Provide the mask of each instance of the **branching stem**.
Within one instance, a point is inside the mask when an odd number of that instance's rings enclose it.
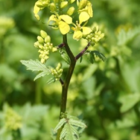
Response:
[[[63,82],[62,87],[62,95],[61,104],[60,115],[60,119],[61,117],[61,113],[65,113],[66,111],[67,96],[68,92],[68,88],[73,72],[75,67],[76,61],[76,60],[73,54],[68,45],[67,41],[67,37],[65,34],[63,37],[63,43],[65,46],[66,51],[69,56],[69,57],[71,61],[70,66],[69,66],[65,81]]]
[[[67,53],[68,54],[71,61],[70,66],[69,66],[65,81],[62,81],[60,78],[60,80],[62,87],[62,93],[61,102],[60,117],[61,119],[61,113],[65,113],[66,111],[66,107],[67,99],[68,89],[71,78],[76,64],[76,62],[86,51],[90,45],[90,43],[88,43],[86,47],[75,57],[74,56],[68,45],[67,41],[67,37],[65,34],[63,37],[63,41],[62,45],[63,44],[62,46],[65,46],[65,49]]]
[[[82,57],[82,56],[86,51],[90,45],[90,43],[88,43],[86,47],[75,57],[76,61],[81,57]]]
[[[62,47],[65,47],[65,49],[71,61],[70,65],[68,69],[66,77],[64,81],[61,79],[60,78],[60,82],[62,86],[62,91],[61,102],[60,115],[60,119],[62,118],[61,113],[65,113],[66,111],[67,97],[68,93],[68,89],[71,78],[76,64],[76,62],[86,51],[90,45],[90,43],[88,43],[86,47],[75,57],[70,49],[70,48],[67,42],[67,35],[63,35],[63,43],[59,45],[58,49]],[[58,130],[56,140],[59,140],[62,129],[62,127]]]

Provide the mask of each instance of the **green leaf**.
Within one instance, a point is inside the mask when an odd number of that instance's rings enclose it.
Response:
[[[61,51],[59,51],[61,55],[61,56],[66,63],[69,64],[70,64],[71,60],[70,62],[70,59],[65,50],[61,49],[59,50]]]
[[[136,94],[132,94],[126,95],[120,98],[119,101],[122,103],[121,110],[122,113],[127,111],[133,107],[136,103],[140,101],[140,94],[138,93]]]
[[[78,133],[76,129],[77,128],[75,128],[71,125],[68,123],[66,123],[62,131],[60,136],[60,140],[64,140],[62,139],[69,140],[75,140],[79,139]]]
[[[130,41],[134,39],[139,33],[140,35],[140,26],[137,27],[133,29],[130,29],[130,30],[126,32],[125,30],[121,30],[118,35],[117,37],[118,41],[118,45],[125,45]]]
[[[93,51],[90,53],[92,53],[96,56],[98,56],[103,62],[105,60],[105,56],[101,53],[98,51]]]
[[[38,60],[34,61],[36,60],[21,60],[21,63],[26,66],[28,70],[35,71],[39,71],[40,73],[36,75],[37,76],[33,79],[36,80],[41,77],[45,77],[43,76],[48,75],[51,73],[50,68],[51,67],[47,67],[39,61]]]
[[[39,78],[46,76],[44,75],[49,75],[51,73],[47,70],[41,72],[37,75],[36,76],[34,79],[34,81],[38,79]]]
[[[60,129],[66,122],[66,119],[64,118],[62,118],[57,125],[54,130],[54,132],[57,132],[59,128]]]
[[[43,64],[38,60],[34,61],[36,60],[21,60],[21,63],[27,67],[27,70],[36,71],[42,71],[46,70],[46,66]]]
[[[95,61],[94,53],[90,52],[90,62],[93,64]]]
[[[76,120],[70,119],[69,122],[71,125],[81,128],[85,129],[86,127],[86,125],[82,122],[78,120]]]
[[[81,130],[85,129],[86,125],[82,122],[78,118],[71,116],[68,115],[67,117],[69,118],[65,118],[61,119],[57,126],[55,127],[54,131],[57,132],[58,130],[58,129],[62,128],[62,130],[60,136],[60,140],[79,140],[79,133],[83,132]]]
[[[51,84],[51,83],[55,82],[55,78],[53,77],[51,77],[47,82],[47,84]]]

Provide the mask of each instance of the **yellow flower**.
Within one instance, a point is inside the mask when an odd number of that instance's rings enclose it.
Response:
[[[34,6],[34,10],[33,11],[35,16],[39,21],[40,18],[39,14],[38,16],[39,11],[43,9],[49,4],[50,0],[38,0],[35,4]]]
[[[78,3],[79,7],[79,14],[80,12],[79,18],[80,24],[83,22],[87,21],[88,19],[89,21],[89,18],[93,17],[93,13],[92,6],[91,2],[90,2],[86,0],[82,0],[82,1],[80,1],[79,5]],[[83,2],[83,6],[81,3]]]
[[[85,35],[89,34],[92,30],[88,27],[84,27],[83,25],[83,27],[77,22],[75,26],[76,27],[72,27],[72,30],[74,30],[73,38],[76,40],[78,40],[82,38],[84,34]]]
[[[54,21],[54,25],[57,25],[60,31],[63,35],[68,33],[70,30],[70,26],[68,25],[72,23],[72,18],[70,16],[66,15],[59,15],[61,16],[52,15],[51,17],[50,15],[49,21]]]

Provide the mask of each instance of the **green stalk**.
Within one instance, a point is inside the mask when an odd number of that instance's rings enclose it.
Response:
[[[67,72],[66,78],[64,82],[61,82],[62,86],[62,92],[61,101],[60,116],[60,120],[61,118],[61,113],[65,113],[66,111],[67,97],[68,93],[68,89],[71,78],[75,67],[76,61],[76,60],[68,45],[67,40],[67,35],[64,35],[63,38],[63,43],[65,47],[67,53],[71,61],[70,65]],[[60,135],[63,128],[62,126],[58,131],[57,134],[56,140],[60,140]]]
[[[41,104],[42,100],[41,86],[41,81],[42,83],[41,79],[38,79],[35,84],[36,84],[36,88],[35,92],[36,90],[35,95],[35,104]]]
[[[62,86],[62,93],[61,104],[60,115],[60,119],[61,117],[61,113],[65,113],[66,111],[66,109],[67,97],[69,84],[74,70],[76,62],[76,60],[68,45],[67,40],[67,35],[64,35],[63,38],[63,42],[65,46],[66,51],[71,61],[70,66],[69,66],[65,81],[64,82]]]

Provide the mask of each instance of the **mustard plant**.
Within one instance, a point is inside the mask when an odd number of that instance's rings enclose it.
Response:
[[[50,12],[48,12],[48,20],[46,24],[53,30],[53,29],[57,31],[61,34],[63,42],[55,47],[48,32],[43,30],[40,31],[40,35],[37,36],[37,40],[34,44],[35,48],[37,48],[39,55],[39,60],[21,60],[22,64],[26,66],[28,70],[37,71],[38,73],[34,80],[36,80],[47,75],[51,75],[51,77],[48,81],[48,84],[59,81],[62,87],[62,93],[60,109],[60,120],[54,129],[53,134],[53,140],[79,140],[79,134],[87,127],[84,123],[76,117],[74,117],[68,114],[66,109],[68,90],[71,78],[75,68],[77,61],[82,58],[85,54],[89,54],[91,62],[92,63],[96,56],[104,60],[104,55],[98,51],[90,50],[89,51],[89,47],[94,47],[104,36],[104,32],[103,34],[96,23],[92,27],[88,27],[88,21],[93,17],[93,13],[92,4],[89,0],[39,0],[35,3],[33,12],[37,20],[41,19],[40,13],[43,9],[48,8]],[[67,34],[71,34],[74,40],[78,41],[85,40],[87,44],[84,49],[75,56],[70,47],[68,41]],[[60,61],[55,68],[46,64],[49,61],[51,53],[59,53],[63,59],[68,65],[68,67],[66,75],[63,74],[63,67]]]

